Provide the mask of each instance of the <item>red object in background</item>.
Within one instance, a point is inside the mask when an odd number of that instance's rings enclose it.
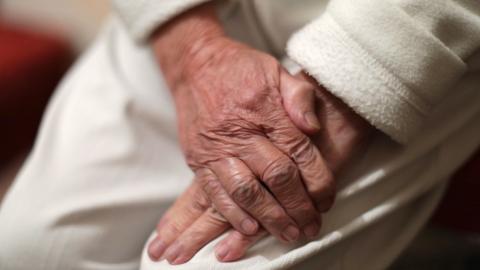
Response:
[[[480,233],[480,148],[473,157],[456,172],[452,178],[446,193],[435,214],[432,219],[433,223],[451,229],[467,232]]]
[[[32,32],[16,28],[0,23],[0,155],[0,168],[18,153],[28,149],[33,142],[42,114],[50,96],[61,78],[73,60],[73,53],[67,43],[56,37]]]

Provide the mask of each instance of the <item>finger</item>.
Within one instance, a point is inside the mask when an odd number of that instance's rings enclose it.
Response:
[[[215,175],[211,170],[205,168],[197,170],[196,174],[200,184],[217,211],[221,213],[235,229],[247,235],[251,235],[256,233],[259,226],[255,219],[254,219],[232,200]]]
[[[243,257],[249,248],[263,238],[269,234],[265,230],[261,229],[254,235],[245,235],[237,231],[233,231],[231,232],[215,246],[215,254],[218,260],[222,262],[229,262],[237,260]]]
[[[178,198],[174,204],[161,219],[157,226],[157,236],[150,242],[147,250],[150,257],[154,261],[158,261],[168,247],[184,230],[190,226],[193,221],[197,220],[210,205],[199,185],[193,182],[191,186]]]
[[[295,127],[293,125],[289,119],[283,119],[271,124],[271,127],[265,129],[268,137],[275,146],[290,157],[294,161],[298,168],[302,178],[307,188],[309,194],[315,202],[319,210],[328,210],[332,205],[324,205],[325,202],[331,202],[330,198],[335,195],[335,185],[332,173],[319,151],[309,138]]]
[[[300,231],[295,223],[267,190],[262,185],[246,165],[240,160],[236,158],[227,158],[211,163],[211,167],[229,195],[237,204],[259,221],[266,230],[279,239],[286,242],[292,242],[297,240],[300,235]]]
[[[299,77],[295,77],[291,75],[286,71],[282,69],[280,80],[280,91],[282,98],[284,108],[295,126],[305,133],[309,134],[313,134],[319,131],[321,127],[315,109],[315,86],[308,81]]]
[[[261,229],[254,235],[245,235],[237,231],[233,231],[231,232],[215,246],[215,253],[218,260],[222,262],[228,262],[237,260],[242,258],[246,253],[250,247],[251,247],[264,237],[268,235],[266,231]],[[318,216],[317,223],[322,224],[321,216]]]
[[[175,265],[184,263],[188,261],[205,245],[223,233],[226,229],[230,227],[229,223],[217,212],[213,208],[209,208],[174,241],[165,252],[164,256],[168,261],[170,263]]]
[[[312,201],[305,188],[296,165],[292,160],[272,144],[267,138],[258,136],[254,141],[252,145],[241,158],[257,177],[263,181],[275,198],[285,210],[289,216],[293,218],[296,223],[302,230],[305,236],[309,238],[315,237],[320,229],[316,221],[316,218],[318,214]]]

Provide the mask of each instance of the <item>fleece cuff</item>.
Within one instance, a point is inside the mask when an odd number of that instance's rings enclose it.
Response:
[[[465,64],[454,54],[433,36],[421,29],[407,16],[383,1],[334,0],[321,17],[308,24],[292,36],[287,45],[287,55],[298,64],[329,91],[342,100],[374,126],[388,135],[397,142],[405,144],[414,136],[421,127],[424,120],[448,90],[465,71]],[[376,1],[375,8],[365,5]],[[403,30],[396,31],[399,27]]]

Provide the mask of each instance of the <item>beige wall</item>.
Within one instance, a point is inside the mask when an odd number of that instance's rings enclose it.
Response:
[[[67,37],[79,52],[85,48],[95,35],[103,19],[109,11],[109,0],[0,0],[0,12],[3,18],[8,21],[27,26],[48,29],[48,31],[55,31]]]

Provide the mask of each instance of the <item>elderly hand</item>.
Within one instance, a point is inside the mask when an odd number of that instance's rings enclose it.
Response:
[[[317,131],[318,125],[313,106],[313,86],[305,81],[289,75],[273,57],[225,37],[220,29],[210,6],[203,6],[180,17],[163,27],[155,36],[154,49],[166,80],[172,91],[177,111],[180,142],[188,164],[195,172],[197,181],[215,208],[239,231],[245,234],[255,234],[259,227],[257,221],[270,233],[283,241],[294,242],[302,236],[315,237],[319,231],[318,212],[327,210],[333,202],[334,192],[333,178],[320,153],[308,137],[297,126],[308,132]],[[282,94],[289,95],[290,100],[301,99],[306,101],[286,112],[282,103]],[[164,236],[150,254],[157,259],[171,243]],[[291,95],[293,89],[297,95]]]
[[[186,262],[203,246],[223,233],[230,225],[214,208],[198,183],[203,181],[193,182],[192,186],[176,201],[174,205],[161,220],[157,228],[157,237],[149,245],[148,251],[150,255],[154,254],[157,247],[165,242],[171,243],[163,256],[171,263],[177,264]],[[321,122],[322,130],[312,138],[315,143],[325,154],[328,165],[334,172],[338,172],[358,150],[365,145],[373,128],[341,101],[322,88],[317,89],[317,113]],[[266,230],[260,229],[255,235],[247,235],[237,230],[230,232],[215,248],[218,259],[222,261],[232,261],[241,258],[250,246],[267,234]],[[296,78],[314,82],[303,74],[299,74]],[[197,175],[197,177],[210,177],[207,175]],[[284,104],[289,107],[288,102]]]

